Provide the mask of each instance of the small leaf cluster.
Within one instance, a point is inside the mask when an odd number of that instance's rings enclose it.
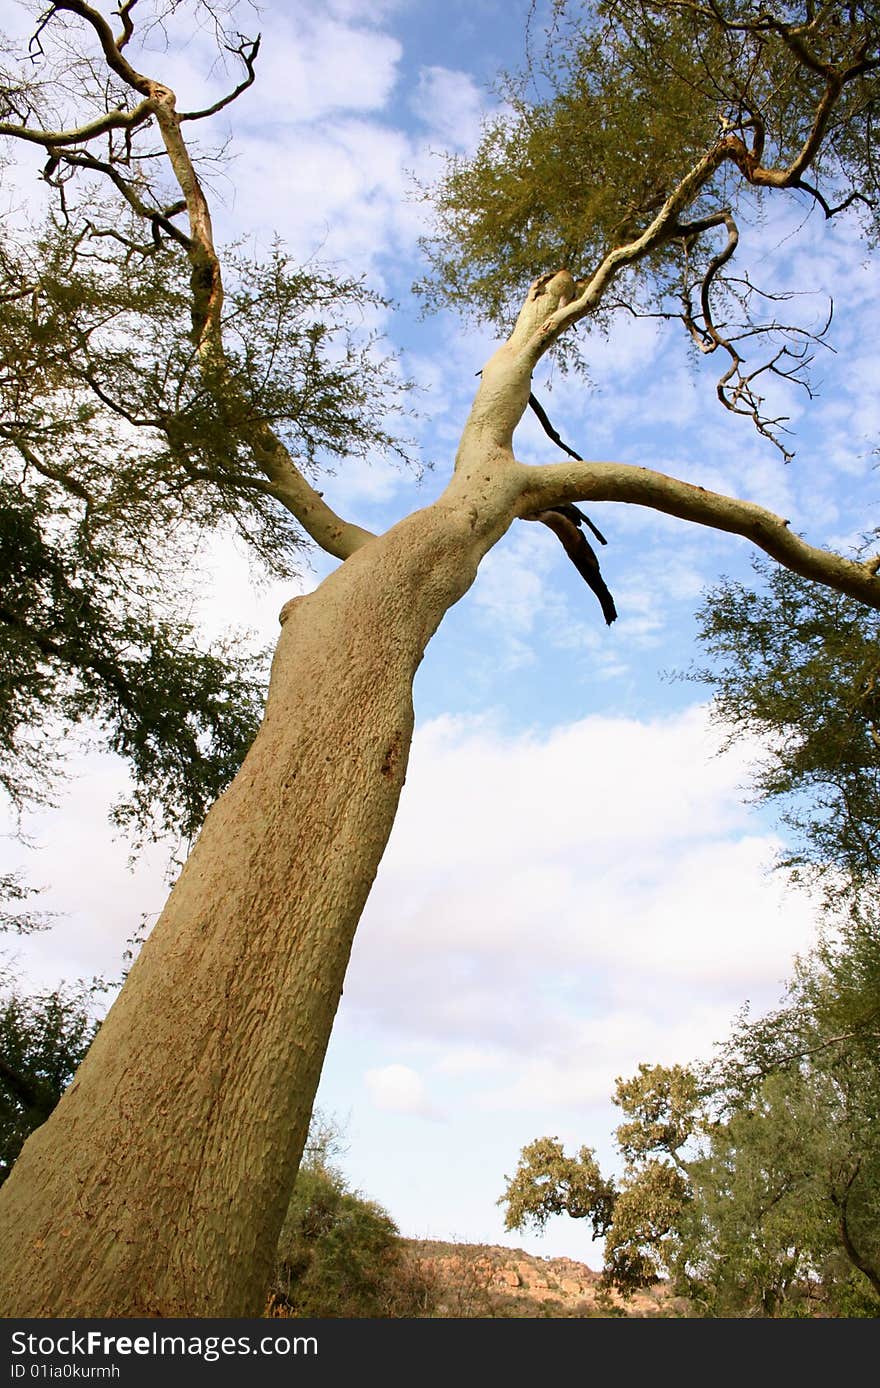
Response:
[[[26,1138],[50,1115],[88,1049],[97,1028],[93,1008],[95,988],[93,984],[72,985],[29,996],[3,978],[0,996],[0,1184],[5,1180]]]

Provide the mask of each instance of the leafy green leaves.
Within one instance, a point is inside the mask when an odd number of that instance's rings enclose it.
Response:
[[[155,577],[132,556],[129,563],[103,539],[97,546],[53,511],[47,486],[30,492],[0,482],[0,652],[0,783],[18,807],[51,793],[52,770],[59,771],[65,727],[87,723],[106,746],[129,760],[135,782],[131,802],[117,808],[117,820],[148,834],[153,827],[190,836],[196,831],[207,809],[236,772],[259,721],[264,685],[263,663],[259,657],[237,654],[230,647],[199,651],[191,624],[162,611],[163,595]]]
[[[96,234],[110,212],[96,202],[92,221],[76,226],[51,221],[32,243],[9,238],[2,244],[0,302],[0,783],[17,807],[50,797],[67,728],[78,725],[129,762],[134,782],[131,799],[116,809],[116,821],[140,834],[169,831],[190,837],[237,769],[259,723],[266,676],[264,655],[243,655],[236,637],[203,650],[187,614],[201,580],[199,560],[210,534],[243,536],[258,574],[290,577],[299,570],[305,539],[290,513],[273,499],[250,443],[264,424],[277,431],[311,474],[348,456],[369,456],[373,449],[407,450],[388,422],[396,406],[388,391],[400,385],[394,364],[381,357],[370,325],[382,303],[358,281],[294,269],[278,245],[265,262],[232,253],[225,313],[229,340],[227,371],[210,381],[190,339],[188,266],[175,246],[135,248],[135,226],[119,221],[115,235]]]
[[[436,213],[435,234],[424,242],[433,273],[420,287],[431,306],[450,305],[508,327],[532,278],[562,265],[584,282],[614,255],[613,288],[590,313],[600,327],[616,306],[688,320],[690,298],[711,281],[716,324],[754,329],[751,283],[713,272],[720,218],[739,206],[755,209],[767,190],[789,188],[830,215],[846,206],[859,214],[870,236],[877,232],[878,175],[872,153],[880,60],[880,26],[871,5],[758,4],[753,0],[721,0],[705,5],[687,0],[557,0],[544,45],[521,74],[501,81],[502,113],[487,123],[474,156],[453,158],[432,197]],[[660,235],[640,249],[640,237],[711,150],[719,157],[691,187]],[[703,350],[714,350],[710,330]],[[700,330],[713,326],[710,312]]]
[[[846,925],[801,962],[781,1007],[754,1021],[745,1010],[709,1065],[640,1065],[636,1076],[617,1082],[615,1100],[624,1117],[615,1134],[624,1169],[616,1183],[603,1178],[588,1147],[567,1158],[558,1139],[542,1138],[526,1146],[504,1196],[508,1227],[543,1226],[551,1214],[591,1218],[597,1234],[605,1233],[604,1281],[626,1295],[665,1276],[695,1316],[876,1316],[880,1305],[880,1062],[880,934],[876,915]]]
[[[32,1130],[45,1121],[72,1077],[93,1038],[96,1028],[90,1005],[95,987],[84,985],[64,988],[28,997],[13,988],[5,988],[0,998],[0,1184],[5,1179],[22,1145]]]
[[[592,1149],[583,1146],[575,1157],[567,1157],[558,1138],[542,1137],[522,1149],[517,1170],[512,1178],[506,1177],[506,1189],[498,1203],[505,1205],[505,1228],[518,1229],[530,1223],[540,1230],[551,1216],[564,1213],[574,1218],[589,1218],[597,1235],[603,1234],[610,1223],[615,1196],[614,1185],[602,1178]]]
[[[763,591],[726,581],[709,592],[698,614],[699,637],[712,662],[691,675],[713,689],[715,714],[732,737],[760,736],[766,749],[752,775],[757,799],[781,805],[783,821],[795,834],[795,847],[784,863],[822,879],[832,901],[841,893],[856,904],[866,891],[875,892],[880,864],[880,618],[873,609],[807,581],[787,569],[758,561],[755,568],[764,581]]]

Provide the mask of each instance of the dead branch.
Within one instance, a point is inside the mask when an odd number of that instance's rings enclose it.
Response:
[[[754,503],[728,497],[647,468],[619,463],[571,461],[536,467],[518,463],[520,492],[517,514],[524,517],[565,502],[619,501],[642,506],[721,531],[741,535],[795,572],[880,610],[880,583],[874,562],[855,561],[812,546],[791,530],[789,521]]]

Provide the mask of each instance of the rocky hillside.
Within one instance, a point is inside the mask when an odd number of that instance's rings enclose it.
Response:
[[[682,1315],[684,1309],[672,1300],[662,1283],[625,1301],[601,1288],[599,1274],[585,1264],[566,1258],[541,1258],[511,1247],[408,1240],[405,1247],[415,1269],[437,1288],[439,1313],[449,1317],[642,1317]]]

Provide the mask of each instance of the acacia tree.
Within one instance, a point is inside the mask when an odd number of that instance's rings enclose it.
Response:
[[[693,1314],[708,1316],[782,1316],[821,1313],[844,1316],[876,1315],[878,1304],[878,1194],[876,992],[837,993],[835,972],[854,961],[846,956],[803,965],[784,1007],[753,1024],[743,1019],[712,1066],[641,1066],[633,1078],[617,1081],[614,1100],[626,1117],[615,1132],[624,1167],[618,1184],[602,1177],[589,1147],[569,1158],[557,1139],[544,1138],[527,1145],[502,1197],[506,1228],[542,1227],[553,1213],[591,1219],[595,1233],[605,1236],[603,1281],[626,1295],[667,1277],[673,1293],[687,1297]],[[876,974],[877,946],[870,953]]]
[[[640,505],[745,537],[796,572],[878,608],[880,560],[851,559],[813,547],[768,510],[641,467],[579,460],[528,467],[517,460],[512,437],[530,399],[534,369],[580,321],[600,319],[621,298],[654,287],[664,304],[674,283],[691,292],[679,313],[700,345],[726,354],[725,400],[774,435],[732,333],[716,320],[713,303],[736,246],[735,192],[805,188],[809,171],[828,180],[808,193],[831,211],[875,188],[868,143],[879,39],[869,7],[615,2],[588,11],[548,104],[516,104],[509,127],[492,127],[472,169],[453,168],[438,205],[446,221],[438,260],[449,294],[503,314],[514,294],[522,300],[507,336],[486,364],[443,495],[376,536],[333,512],[285,429],[311,401],[261,395],[261,366],[236,344],[224,312],[224,279],[205,189],[186,137],[193,117],[136,50],[135,0],[121,4],[118,28],[86,0],[58,0],[39,20],[41,46],[60,28],[75,55],[90,53],[88,89],[102,106],[71,125],[51,125],[32,87],[10,88],[2,134],[41,147],[70,217],[76,178],[98,176],[148,235],[146,241],[107,223],[92,229],[129,242],[128,282],[137,284],[142,265],[181,263],[174,321],[186,318],[191,409],[128,410],[127,425],[160,427],[212,497],[231,489],[268,523],[301,529],[340,564],[314,592],[286,604],[262,724],[238,775],[212,808],[167,904],[69,1090],[48,1122],[30,1138],[0,1196],[3,1247],[0,1306],[6,1314],[248,1314],[262,1305],[357,924],[389,835],[403,783],[413,724],[412,681],[428,642],[447,610],[466,593],[485,554],[518,519],[547,522],[600,592],[596,563],[573,503],[605,500]],[[778,324],[768,369],[791,374],[804,344]],[[255,76],[256,41],[228,40],[244,67],[240,92]],[[177,188],[164,194],[142,155],[161,156]],[[131,391],[156,378],[122,368],[119,378]],[[250,323],[259,318],[260,295],[250,296]]]

